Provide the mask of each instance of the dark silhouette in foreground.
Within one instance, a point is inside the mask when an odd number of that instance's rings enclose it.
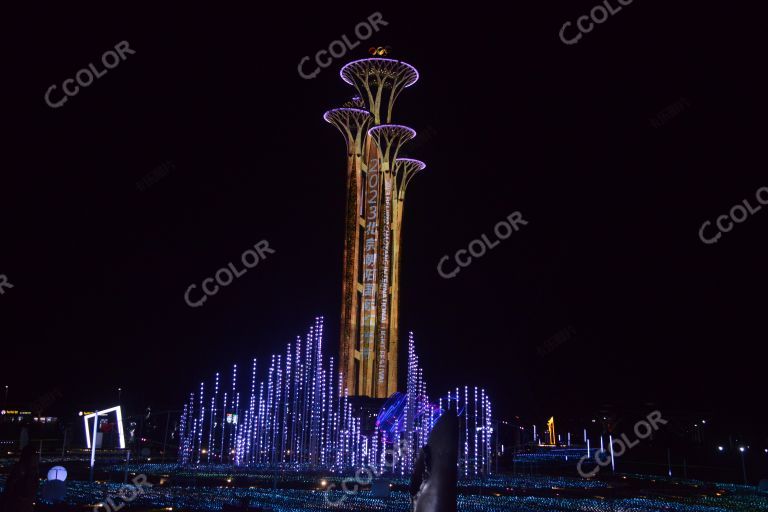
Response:
[[[34,510],[34,503],[39,483],[38,460],[38,454],[34,447],[27,445],[22,451],[18,462],[13,467],[7,479],[5,489],[0,498],[0,512],[30,512]]]
[[[413,504],[413,512],[457,512],[457,484],[458,428],[456,410],[447,410],[438,420],[430,434],[427,443],[418,454],[409,488]]]

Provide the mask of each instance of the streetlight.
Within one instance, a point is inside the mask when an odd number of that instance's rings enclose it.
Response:
[[[120,387],[118,387],[118,405],[122,404],[121,403],[121,396],[122,388]]]
[[[748,485],[746,469],[745,462],[744,454],[746,450],[744,446],[740,446],[739,451],[741,455],[741,460],[743,477],[745,486],[746,485]]]

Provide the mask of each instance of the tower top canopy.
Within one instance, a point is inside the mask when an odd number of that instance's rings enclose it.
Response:
[[[386,170],[394,170],[394,164],[401,146],[416,136],[416,131],[403,125],[391,124],[385,124],[372,127],[368,130],[368,134],[378,146],[382,156],[382,167]]]
[[[370,112],[364,109],[348,107],[342,107],[338,108],[332,109],[324,113],[323,119],[332,124],[338,120],[339,116],[343,116],[346,118],[364,119],[369,118],[372,116]]]
[[[414,84],[419,79],[419,72],[412,66],[404,62],[393,59],[377,57],[354,60],[343,66],[340,71],[341,78],[350,85],[357,86],[355,79],[364,82],[369,82],[371,78],[379,85],[387,87],[397,86],[408,87]]]
[[[397,124],[382,124],[371,128],[368,130],[368,134],[376,139],[377,139],[381,136],[388,138],[392,138],[396,137],[406,141],[416,137],[416,131],[409,127]]]
[[[415,175],[426,168],[426,164],[419,160],[408,158],[396,158],[395,160],[394,167],[395,175],[399,176],[400,182],[400,191],[399,193],[402,198],[408,185]]]
[[[324,120],[337,128],[344,136],[347,144],[347,148],[349,153],[361,154],[364,135],[373,119],[373,115],[368,110],[352,107],[342,107],[329,110],[323,115]]]
[[[426,168],[426,164],[419,160],[408,158],[397,158],[395,162],[398,167],[402,167],[406,168],[410,172],[417,172],[422,170]]]

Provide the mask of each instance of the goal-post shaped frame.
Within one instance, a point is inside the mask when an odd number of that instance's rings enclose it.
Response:
[[[98,429],[98,417],[107,415],[112,412],[116,413],[120,449],[125,449],[126,447],[123,423],[121,406],[116,406],[114,407],[83,415],[85,435],[87,442],[87,448],[91,450],[92,446],[89,420],[94,417],[94,429]]]

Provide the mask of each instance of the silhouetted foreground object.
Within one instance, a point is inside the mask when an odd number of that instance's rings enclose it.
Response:
[[[64,481],[56,480],[48,480],[43,483],[41,493],[44,500],[51,503],[58,503],[63,501],[66,495],[66,484]]]
[[[19,462],[14,465],[6,482],[5,490],[0,498],[0,510],[3,512],[32,512],[34,502],[39,484],[38,461],[38,455],[34,447],[28,445],[22,450]]]
[[[427,443],[418,454],[409,488],[413,503],[413,512],[457,512],[457,487],[458,421],[455,408],[445,412],[438,420],[430,434]]]

